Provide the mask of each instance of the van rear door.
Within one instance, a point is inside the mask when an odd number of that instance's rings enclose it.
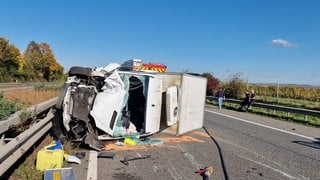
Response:
[[[179,135],[198,129],[203,127],[204,109],[205,104],[206,88],[207,81],[204,77],[187,74],[183,74],[182,77],[181,88],[179,96],[179,105],[178,122],[179,120],[178,126],[178,130],[177,134]]]
[[[147,94],[146,103],[145,124],[145,132],[148,133],[154,133],[159,131],[160,127],[161,106],[162,100],[162,80],[160,76],[148,76],[148,81]]]

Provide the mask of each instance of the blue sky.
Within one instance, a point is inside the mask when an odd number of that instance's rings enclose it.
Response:
[[[133,58],[138,58],[146,62],[156,62],[166,64],[169,71],[180,72],[186,70],[197,73],[209,72],[221,80],[225,80],[233,74],[242,73],[242,78],[252,83],[286,83],[320,85],[320,0],[236,0],[230,1],[204,0],[52,0],[12,0],[0,2],[0,36],[5,37],[23,53],[30,41],[49,43],[58,62],[67,70],[72,66],[84,66],[89,67],[104,66],[112,62],[120,63]]]

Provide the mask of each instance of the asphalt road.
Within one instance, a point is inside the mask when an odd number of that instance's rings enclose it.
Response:
[[[158,140],[162,140],[163,144],[155,146],[117,146],[111,141],[106,143],[107,152],[115,153],[114,158],[96,158],[98,152],[85,150],[80,150],[86,152],[85,158],[81,160],[81,165],[77,164],[72,164],[78,180],[92,179],[111,180],[119,179],[124,180],[128,179],[132,180],[153,179],[162,180],[178,180],[183,179],[198,180],[203,178],[194,172],[205,167],[213,167],[213,174],[210,175],[209,179],[234,179],[239,180],[246,179],[309,179],[313,180],[320,179],[320,130],[316,128],[308,127],[264,117],[224,109],[220,110],[208,106],[205,113],[204,128],[178,137],[173,134],[169,131],[162,132],[149,137]],[[142,157],[147,155],[147,158],[128,161],[127,166],[121,162],[126,156],[131,157]]]

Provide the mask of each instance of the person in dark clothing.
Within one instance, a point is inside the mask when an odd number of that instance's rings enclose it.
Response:
[[[255,102],[255,98],[256,98],[254,90],[251,90],[249,102],[248,109],[251,108],[251,107],[254,103]]]
[[[225,100],[225,94],[223,89],[222,88],[218,88],[220,89],[215,93],[217,94],[215,94],[218,100],[218,104],[220,111],[221,109],[223,104],[223,100]]]
[[[244,106],[249,104],[250,100],[250,94],[248,90],[246,90],[245,95],[245,99],[244,100],[241,104],[241,106]]]
[[[245,98],[241,103],[239,109],[239,110],[243,111],[247,111],[247,109],[250,103],[250,95],[249,90],[246,90],[245,94]]]

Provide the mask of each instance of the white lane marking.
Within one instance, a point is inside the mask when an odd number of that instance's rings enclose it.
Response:
[[[211,113],[216,114],[227,117],[241,121],[252,124],[263,127],[278,131],[293,135],[304,138],[308,139],[312,141],[318,141],[318,140],[312,137],[307,136],[299,134],[284,130],[280,129],[265,125],[254,122],[249,121],[247,120],[232,116],[216,112],[208,110],[204,110]]]
[[[98,152],[93,150],[90,150],[89,155],[88,167],[87,174],[87,180],[97,180],[97,168],[98,170],[97,158]]]
[[[297,177],[291,176],[291,175],[280,170],[276,169],[272,167],[259,162],[245,157],[241,156],[238,155],[238,157],[242,158],[255,163],[263,166],[279,173],[290,179],[298,179]]]

